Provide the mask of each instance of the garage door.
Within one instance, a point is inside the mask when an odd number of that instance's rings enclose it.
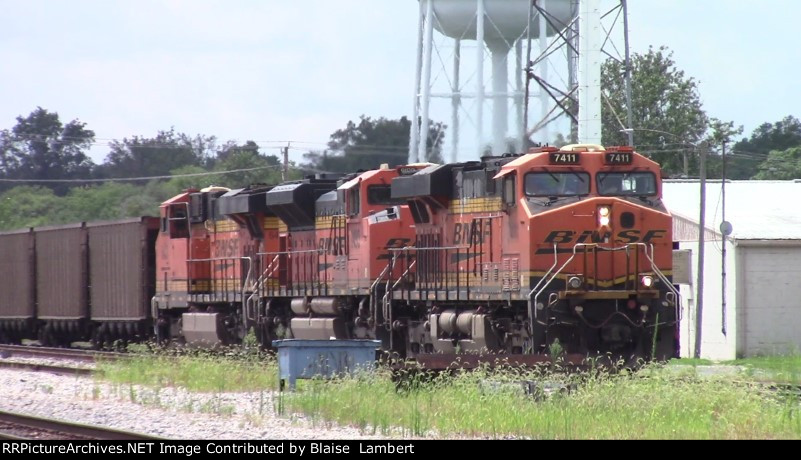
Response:
[[[796,352],[801,350],[801,284],[801,247],[767,247],[739,246],[737,252],[739,309],[740,313],[738,320],[740,334],[738,348],[738,353],[747,356]]]

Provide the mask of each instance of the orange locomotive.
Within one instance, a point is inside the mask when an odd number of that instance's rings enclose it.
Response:
[[[209,187],[201,190],[189,190],[163,203],[160,210],[161,230],[156,241],[156,292],[153,298],[151,315],[155,320],[155,335],[160,339],[179,337],[189,342],[234,343],[243,340],[249,326],[244,321],[242,307],[249,296],[248,288],[258,268],[258,251],[278,250],[278,219],[265,209],[264,196],[271,187],[256,187],[234,191],[221,187]]]
[[[626,147],[570,146],[536,149],[527,154],[484,158],[480,161],[441,165],[412,165],[341,176],[324,175],[271,187],[223,192],[214,189],[178,196],[162,206],[163,225],[158,244],[159,277],[152,311],[163,336],[182,336],[192,342],[238,342],[251,327],[265,347],[275,338],[382,340],[385,349],[407,357],[439,353],[479,353],[534,354],[550,352],[557,341],[566,352],[664,359],[675,354],[678,295],[671,282],[672,247],[671,218],[662,203],[659,165]],[[203,215],[191,200],[208,203]]]
[[[393,342],[391,329],[375,326],[384,322],[384,313],[376,309],[376,302],[393,282],[413,272],[400,266],[387,267],[392,255],[388,249],[409,245],[414,239],[413,221],[407,205],[391,198],[391,180],[402,174],[412,174],[425,165],[380,169],[346,176],[326,174],[275,186],[222,192],[214,188],[182,194],[164,203],[161,210],[162,228],[157,245],[159,277],[153,303],[157,334],[162,338],[177,337],[200,343],[237,343],[252,329],[265,347],[278,338],[330,339],[379,338],[389,345]]]
[[[394,318],[396,327],[405,331],[405,354],[470,352],[523,353],[547,353],[558,340],[561,349],[573,353],[664,359],[675,354],[678,298],[670,279],[672,264],[672,219],[662,203],[659,165],[626,147],[569,146],[559,149],[549,147],[536,149],[523,156],[488,157],[476,162],[432,166],[412,176],[395,179],[392,196],[409,200],[416,226],[416,246],[396,252],[417,263],[413,287],[390,292],[387,311],[425,311],[423,315]]]

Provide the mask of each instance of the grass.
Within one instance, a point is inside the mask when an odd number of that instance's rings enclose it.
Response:
[[[198,392],[224,392],[257,391],[277,388],[277,363],[273,357],[258,353],[243,353],[239,351],[211,353],[199,350],[186,353],[171,353],[137,354],[128,359],[98,363],[98,369],[103,379],[113,383],[135,384],[158,388],[163,387],[181,387]]]
[[[304,414],[314,423],[324,426],[334,423],[354,425],[369,433],[384,435],[455,437],[559,439],[686,439],[801,438],[801,406],[798,395],[781,393],[747,379],[726,377],[699,377],[694,368],[682,364],[705,365],[707,360],[682,360],[668,366],[650,365],[635,373],[621,372],[613,374],[600,370],[569,374],[542,369],[492,371],[485,369],[472,372],[433,376],[418,371],[398,376],[386,369],[337,380],[301,380],[295,392],[284,392],[265,401],[258,414],[273,411],[280,415]],[[277,387],[277,364],[274,359],[255,353],[213,353],[193,352],[179,356],[156,354],[100,364],[102,379],[122,385],[144,385],[152,388],[181,387],[197,392],[206,392],[271,391]],[[735,364],[792,375],[801,367],[801,357],[792,356],[738,360]],[[192,410],[229,414],[235,410],[217,401]],[[130,400],[144,403],[142,393],[130,392]]]
[[[351,423],[386,435],[399,427],[404,435],[423,436],[431,432],[440,436],[505,438],[564,439],[729,439],[752,438],[801,438],[801,418],[799,401],[751,386],[732,383],[724,379],[701,379],[690,374],[669,373],[653,366],[635,374],[610,375],[602,372],[568,376],[538,372],[521,373],[511,370],[498,373],[482,371],[425,380],[412,380],[413,384],[399,391],[386,374],[364,376],[332,382],[313,381],[298,393],[282,395],[284,410],[302,412],[315,419]],[[555,388],[575,388],[569,392],[558,392],[550,396],[537,398],[524,394],[514,382],[550,382]]]
[[[713,360],[694,358],[682,358],[678,359],[671,359],[669,362],[670,365],[675,365],[680,366],[685,365],[690,366],[711,365],[715,364]]]
[[[792,354],[771,356],[760,356],[740,359],[724,363],[746,367],[746,374],[760,380],[768,380],[777,382],[801,384],[801,354],[797,353]]]

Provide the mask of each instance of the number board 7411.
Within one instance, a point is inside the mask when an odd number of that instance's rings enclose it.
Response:
[[[549,156],[549,162],[552,164],[575,165],[580,164],[580,154],[575,152],[551,152]]]
[[[606,164],[611,165],[627,165],[631,164],[633,160],[632,153],[628,152],[607,152],[604,157]]]

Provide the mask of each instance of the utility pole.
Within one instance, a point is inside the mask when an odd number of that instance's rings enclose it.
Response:
[[[288,179],[288,161],[289,143],[288,145],[282,148],[283,159],[282,180],[283,181],[287,181]]]
[[[725,337],[727,333],[727,328],[726,281],[726,256],[727,252],[726,243],[727,237],[730,230],[725,219],[726,214],[725,199],[726,169],[726,140],[722,141],[722,175],[721,190],[722,212],[721,232],[722,236],[721,261],[721,297],[722,301],[721,308],[721,332]]]
[[[623,11],[624,29],[625,59],[625,74],[626,94],[627,116],[627,124],[628,128],[633,128],[632,88],[631,87],[631,68],[630,49],[629,38],[628,15],[627,0],[621,0],[621,3]],[[627,131],[628,141],[628,146],[634,146],[634,131],[632,130]]]
[[[703,309],[704,255],[705,212],[706,202],[706,157],[708,148],[708,144],[704,141],[697,148],[699,154],[700,170],[700,204],[698,248],[697,290],[696,297],[696,322],[694,357],[701,358],[702,326]]]
[[[689,171],[688,150],[685,148],[683,152],[683,174],[684,178],[688,178],[689,176]]]

